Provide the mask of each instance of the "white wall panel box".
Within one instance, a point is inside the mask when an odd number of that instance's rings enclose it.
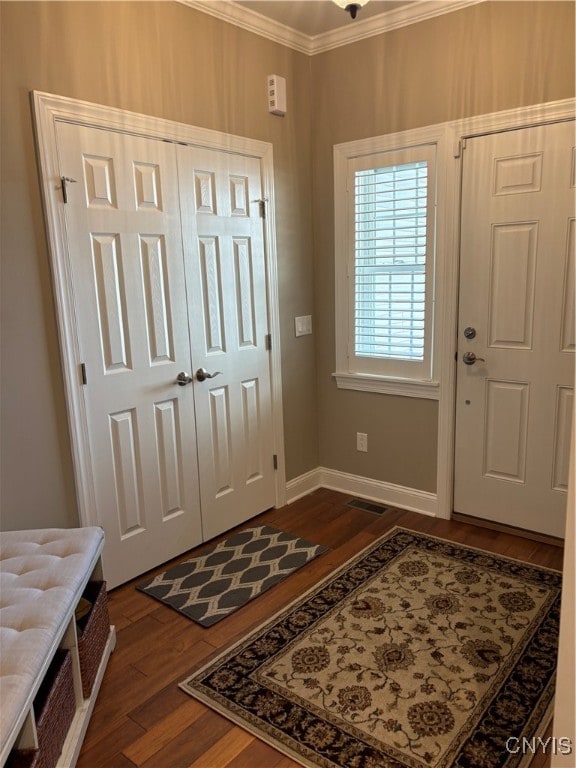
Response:
[[[303,316],[295,317],[295,335],[297,336],[308,335],[312,333],[312,318],[309,314],[308,316]]]
[[[267,76],[268,109],[271,114],[282,116],[286,114],[286,79],[278,75],[273,74]]]

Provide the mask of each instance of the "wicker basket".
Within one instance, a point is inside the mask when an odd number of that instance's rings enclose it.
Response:
[[[107,602],[106,583],[100,580],[99,582],[89,582],[83,596],[92,603],[92,608],[89,614],[77,622],[78,636],[78,645],[81,675],[83,695],[86,699],[90,696],[110,631],[110,625]]]
[[[76,711],[71,652],[67,650],[57,650],[33,703],[38,743],[38,750],[14,750],[7,761],[6,768],[55,768],[62,751],[65,740]]]
[[[39,749],[39,759],[38,764],[45,768],[54,768],[62,751],[65,740],[76,711],[76,707],[72,667],[72,659],[70,651],[64,650],[57,650],[52,663],[35,699],[34,706]]]

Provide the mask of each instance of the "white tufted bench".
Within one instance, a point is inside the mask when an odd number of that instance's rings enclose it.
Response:
[[[32,705],[43,678],[57,649],[63,646],[77,652],[73,664],[77,709],[77,715],[71,729],[73,733],[65,746],[67,757],[63,763],[68,768],[75,763],[99,686],[95,685],[89,701],[82,698],[74,615],[75,609],[89,579],[101,578],[100,559],[104,538],[103,531],[96,527],[72,529],[48,529],[0,533],[0,765],[4,765],[13,746],[28,748],[34,747],[35,733]],[[109,655],[114,646],[115,635],[112,627],[103,660],[101,676]]]

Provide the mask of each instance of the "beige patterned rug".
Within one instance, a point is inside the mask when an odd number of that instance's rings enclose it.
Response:
[[[352,768],[516,768],[522,763],[520,740],[540,735],[551,714],[558,638],[561,574],[397,527],[298,600],[183,682],[181,688],[305,766]]]

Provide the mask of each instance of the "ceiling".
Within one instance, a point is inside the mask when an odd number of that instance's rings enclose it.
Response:
[[[412,4],[415,0],[372,0],[364,7],[359,10],[356,20],[352,20],[349,13],[335,5],[331,0],[252,0],[235,3],[292,29],[312,37],[344,27],[350,27],[360,22],[400,7]]]

